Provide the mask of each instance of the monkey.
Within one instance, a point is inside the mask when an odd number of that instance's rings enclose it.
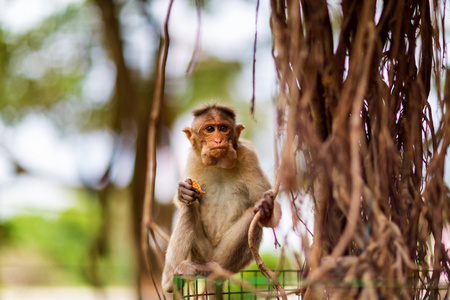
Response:
[[[235,273],[240,271],[250,264],[252,256],[248,243],[248,232],[250,224],[256,212],[261,211],[261,217],[255,233],[258,248],[262,238],[262,227],[276,227],[281,217],[281,210],[278,202],[274,201],[274,194],[268,179],[261,169],[257,155],[251,142],[239,138],[244,126],[236,123],[236,113],[233,107],[215,103],[205,105],[193,110],[194,118],[191,126],[183,129],[190,142],[191,147],[186,166],[186,181],[179,182],[174,201],[179,210],[178,218],[167,248],[161,286],[167,292],[173,292],[173,275],[194,276],[208,276],[216,266]],[[197,180],[203,193],[192,186],[192,179]]]

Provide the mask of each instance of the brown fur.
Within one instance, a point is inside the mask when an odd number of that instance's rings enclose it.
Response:
[[[192,127],[184,130],[191,141],[192,149],[189,155],[186,170],[186,177],[197,180],[205,194],[195,193],[188,180],[179,185],[178,193],[174,200],[179,209],[179,217],[170,241],[166,255],[166,262],[163,274],[163,289],[171,293],[173,286],[173,273],[194,274],[204,274],[207,269],[207,263],[215,263],[232,272],[238,272],[247,266],[252,260],[252,255],[247,242],[248,229],[254,215],[255,205],[271,187],[270,183],[261,169],[256,153],[250,141],[238,140],[242,125],[236,125],[234,111],[228,107],[217,105],[194,110],[195,116]],[[231,124],[232,130],[224,135],[224,140],[228,138],[227,147],[232,147],[236,154],[234,157],[225,152],[215,163],[206,164],[202,153],[206,151],[203,147],[208,147],[207,137],[202,136],[202,127],[204,122],[211,122]],[[276,214],[269,215],[267,219],[277,219],[268,223],[277,225],[279,218],[279,207]],[[256,233],[258,247],[262,236],[262,230],[259,226]],[[232,163],[227,162],[232,159]]]

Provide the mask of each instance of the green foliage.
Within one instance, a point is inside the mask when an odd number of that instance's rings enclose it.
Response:
[[[208,100],[213,96],[228,99],[232,97],[230,87],[238,72],[240,71],[241,67],[240,63],[236,62],[227,62],[214,58],[209,58],[209,59],[202,61],[198,66],[191,80],[192,90],[191,96],[193,99]]]
[[[267,252],[263,252],[261,253],[260,254],[262,259],[267,266],[269,268],[273,270],[280,269],[290,269],[294,268],[295,269],[297,267],[293,267],[293,265],[290,260],[290,257],[284,257],[282,266],[280,266],[280,260],[281,258],[279,254],[274,254]],[[255,262],[254,262],[246,269],[249,270],[258,270],[258,268]]]
[[[89,230],[90,227],[86,215],[75,209],[71,209],[61,214],[57,219],[53,220],[36,215],[25,215],[17,217],[9,221],[12,231],[13,243],[17,246],[21,246],[29,248],[54,258],[61,266],[70,265],[74,262],[78,262],[83,257],[83,253],[86,247],[92,239],[92,234]]]
[[[54,15],[46,19],[39,25],[24,33],[12,33],[0,28],[0,117],[3,122],[10,123],[18,122],[26,115],[33,112],[44,112],[57,123],[58,127],[62,128],[69,123],[79,122],[86,118],[80,118],[80,114],[89,109],[88,104],[83,101],[83,85],[92,63],[90,57],[92,48],[99,45],[99,37],[93,25],[93,11],[89,5],[68,6],[65,11]],[[63,110],[56,105],[62,103],[71,103],[72,111]],[[75,108],[74,101],[83,108]],[[65,105],[66,110],[69,105]]]
[[[97,275],[101,284],[105,284],[110,282],[122,284],[131,282],[133,278],[132,268],[129,259],[129,253],[123,254],[130,249],[122,249],[122,254],[113,252],[101,257],[96,253],[95,240],[98,234],[100,225],[100,209],[98,205],[82,193],[75,207],[68,209],[57,215],[49,217],[38,213],[32,214],[24,214],[11,218],[0,225],[2,241],[0,245],[0,259],[3,265],[13,264],[19,273],[27,273],[26,265],[28,259],[30,265],[37,265],[40,270],[35,277],[31,276],[27,283],[42,284],[76,285],[83,284],[92,284],[92,278]],[[19,259],[24,260],[25,265],[14,265]],[[46,280],[39,278],[41,273],[47,273]]]
[[[71,274],[65,278],[68,279],[73,283],[83,283],[80,267],[87,258],[89,245],[91,244],[98,226],[98,210],[87,207],[79,204],[78,206],[67,210],[56,216],[49,218],[39,214],[27,214],[20,215],[6,221],[2,227],[7,228],[8,238],[2,245],[0,254],[7,253],[9,249],[13,249],[23,252],[31,252],[41,256],[41,263],[45,264],[50,260],[53,264],[49,267],[55,267]],[[35,281],[39,282],[38,277]]]
[[[199,104],[213,100],[231,104],[230,102],[235,97],[232,93],[233,85],[237,75],[241,69],[241,64],[238,62],[226,62],[213,57],[208,58],[200,61],[192,75],[187,80],[187,89],[175,97],[176,101],[176,106],[180,107],[180,112],[184,112],[198,106]]]

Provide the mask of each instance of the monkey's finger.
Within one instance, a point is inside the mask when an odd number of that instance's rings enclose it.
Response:
[[[193,188],[188,188],[190,189],[184,189],[183,192],[184,193],[189,195],[196,199],[199,199],[201,194],[197,189]]]
[[[266,201],[272,205],[273,205],[274,199],[274,195],[272,190],[271,190],[267,192],[265,192],[263,196]]]
[[[254,204],[253,211],[255,214],[259,211],[261,211],[261,215],[263,212],[261,210],[262,200],[260,200]]]
[[[272,210],[269,203],[265,202],[263,202],[261,206],[262,214],[266,217],[267,217],[271,216],[272,212]]]
[[[200,197],[201,193],[197,188],[192,187],[192,191],[193,191],[198,195],[196,196]]]
[[[260,200],[261,201],[258,201],[255,205],[253,210],[255,214],[260,211],[261,217],[265,218],[266,216],[266,211],[264,207],[264,201]]]
[[[179,184],[179,188],[186,190],[192,191],[198,194],[199,195],[200,195],[200,191],[199,190],[195,188],[190,184],[185,181],[186,182],[180,182]]]
[[[193,183],[191,178],[185,178],[187,179],[183,182],[187,183],[192,186]]]
[[[179,182],[179,187],[185,188],[186,189],[190,189],[192,188],[192,184],[191,184],[186,181],[184,182]]]
[[[268,189],[265,193],[264,191],[264,195],[263,193],[264,197],[266,196],[270,196],[270,197],[274,198],[274,192],[271,188],[269,191]]]
[[[186,195],[191,197],[195,199],[199,199],[200,195],[200,194],[197,190],[197,192],[193,190],[185,189],[181,192],[182,195]]]
[[[187,195],[183,195],[178,199],[182,202],[186,204],[190,204],[196,200],[194,197]]]

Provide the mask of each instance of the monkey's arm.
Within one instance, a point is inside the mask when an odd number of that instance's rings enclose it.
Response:
[[[274,200],[274,194],[271,188],[271,184],[262,170],[260,164],[253,146],[249,141],[241,140],[240,147],[240,153],[243,158],[241,162],[241,168],[244,172],[244,176],[249,192],[249,197],[252,204],[254,213],[261,211],[261,218],[259,224],[264,227],[271,227],[273,228],[277,226],[281,217],[281,209],[279,203]]]
[[[173,292],[173,277],[180,263],[185,260],[190,260],[198,262],[207,262],[212,248],[208,240],[204,234],[200,219],[200,212],[198,208],[198,203],[193,202],[193,205],[184,205],[180,208],[178,218],[173,232],[172,233],[166,253],[165,264],[162,279],[162,284],[165,291],[169,292]]]

